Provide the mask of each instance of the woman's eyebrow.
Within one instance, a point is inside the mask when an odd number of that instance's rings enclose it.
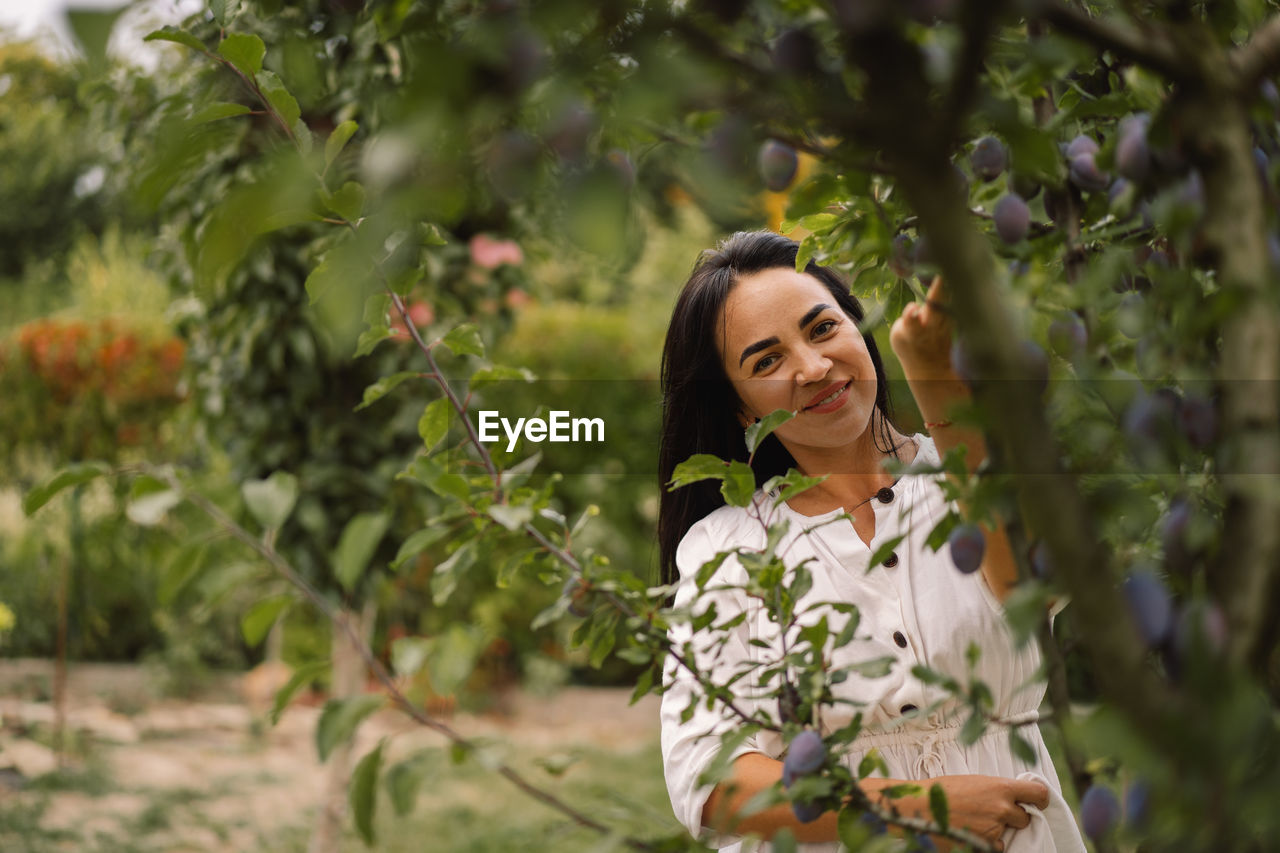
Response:
[[[756,342],[745,348],[740,357],[739,366],[741,367],[745,360],[753,354],[763,349],[776,345],[780,340],[776,337],[770,337]],[[798,322],[798,327],[802,330],[815,318],[824,311],[832,308],[828,304],[820,303],[811,308]]]
[[[743,351],[740,358],[739,365],[741,367],[745,360],[753,354],[759,351],[775,345],[779,343],[779,338],[775,337],[770,337],[756,342],[746,347]]]
[[[820,303],[811,308],[800,320],[798,325],[801,330],[806,326],[823,311],[832,307],[824,303]]]

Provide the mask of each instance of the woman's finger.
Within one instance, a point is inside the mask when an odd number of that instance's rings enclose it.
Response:
[[[1010,816],[1010,819],[1006,821],[1007,825],[1017,829],[1022,829],[1027,827],[1031,821],[1031,816],[1025,809],[1015,806]]]
[[[1031,804],[1043,809],[1048,807],[1050,797],[1048,787],[1042,783],[1031,780],[1015,781],[1014,799],[1018,802]]]

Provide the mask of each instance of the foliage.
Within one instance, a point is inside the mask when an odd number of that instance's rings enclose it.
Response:
[[[325,608],[375,593],[393,564],[423,566],[434,613],[444,619],[461,591],[474,614],[492,586],[539,590],[548,602],[530,630],[575,618],[572,641],[598,666],[614,655],[640,668],[636,694],[662,689],[663,660],[694,671],[711,704],[738,718],[716,771],[745,733],[768,729],[793,738],[852,673],[875,678],[882,660],[833,670],[829,651],[854,641],[857,619],[847,603],[822,608],[849,617],[836,632],[805,597],[809,575],[774,552],[786,530],[765,524],[765,547],[734,552],[748,579],[741,588],[793,642],[775,658],[731,675],[784,699],[777,715],[736,710],[729,687],[698,671],[693,648],[669,648],[668,627],[728,628],[705,599],[680,609],[585,533],[593,523],[527,441],[507,456],[479,441],[471,417],[497,397],[494,378],[523,378],[485,356],[508,330],[528,257],[503,241],[536,232],[558,251],[624,270],[643,251],[639,209],[666,223],[689,198],[724,228],[753,218],[760,189],[795,181],[785,148],[816,159],[791,190],[785,228],[803,236],[801,256],[837,266],[892,319],[936,271],[945,274],[960,338],[952,363],[973,388],[974,408],[955,417],[985,429],[995,463],[972,477],[954,456],[937,472],[974,518],[1007,519],[1026,577],[1006,608],[1016,634],[1045,640],[1056,715],[1072,714],[1044,613],[1050,596],[1070,595],[1067,618],[1096,678],[1100,710],[1062,732],[1073,783],[1136,775],[1149,787],[1153,817],[1119,830],[1149,850],[1267,849],[1280,830],[1267,798],[1276,790],[1277,591],[1279,491],[1235,474],[1280,472],[1280,399],[1273,380],[1280,339],[1267,237],[1276,231],[1274,42],[1280,27],[1262,4],[1125,9],[1047,3],[688,3],[292,4],[263,0],[215,10],[152,39],[178,43],[204,66],[151,120],[156,152],[138,176],[138,194],[172,225],[169,270],[200,298],[191,333],[203,407],[243,483],[283,469],[298,478],[298,508],[261,538],[175,475],[165,482]],[[855,810],[872,810],[856,783],[876,766],[845,767],[830,752],[821,768],[771,798],[845,810],[841,836],[857,847]],[[990,723],[990,688],[957,674],[919,670],[975,738]],[[445,641],[453,663],[476,661],[480,636],[441,625],[429,648],[402,638],[391,654],[398,676],[412,677]],[[743,458],[689,460],[678,481],[718,480],[725,501],[746,506],[757,484]],[[452,739],[461,757],[476,747],[403,697],[380,661],[374,669],[405,712]],[[356,826],[373,826],[371,778],[385,771],[377,752],[356,778]],[[931,822],[877,815],[910,829],[961,838],[936,797]],[[697,574],[698,590],[712,594],[723,554]],[[554,797],[547,800],[584,827],[609,829]],[[391,538],[373,541],[370,512],[392,520]],[[350,415],[380,376],[401,376],[375,387],[376,407]],[[826,735],[828,748],[853,742],[858,724]],[[674,836],[649,847],[680,850],[694,843]],[[360,556],[337,577],[334,553]],[[811,484],[797,478],[773,484],[795,493]],[[953,516],[932,532],[940,546]]]

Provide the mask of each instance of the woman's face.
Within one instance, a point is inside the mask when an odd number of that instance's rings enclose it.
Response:
[[[842,446],[863,435],[869,426],[875,404],[877,382],[872,360],[855,321],[840,308],[830,292],[818,279],[783,266],[740,277],[727,298],[721,318],[718,340],[723,367],[743,406],[737,416],[744,425],[777,409],[797,411],[798,415],[774,433],[793,454],[801,447],[830,448]]]

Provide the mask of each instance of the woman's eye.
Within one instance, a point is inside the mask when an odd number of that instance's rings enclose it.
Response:
[[[753,372],[757,373],[770,367],[777,360],[778,356],[774,355],[768,355],[756,362],[753,368]]]
[[[820,336],[826,334],[835,329],[838,324],[837,320],[829,319],[821,322],[814,327],[814,336]]]

